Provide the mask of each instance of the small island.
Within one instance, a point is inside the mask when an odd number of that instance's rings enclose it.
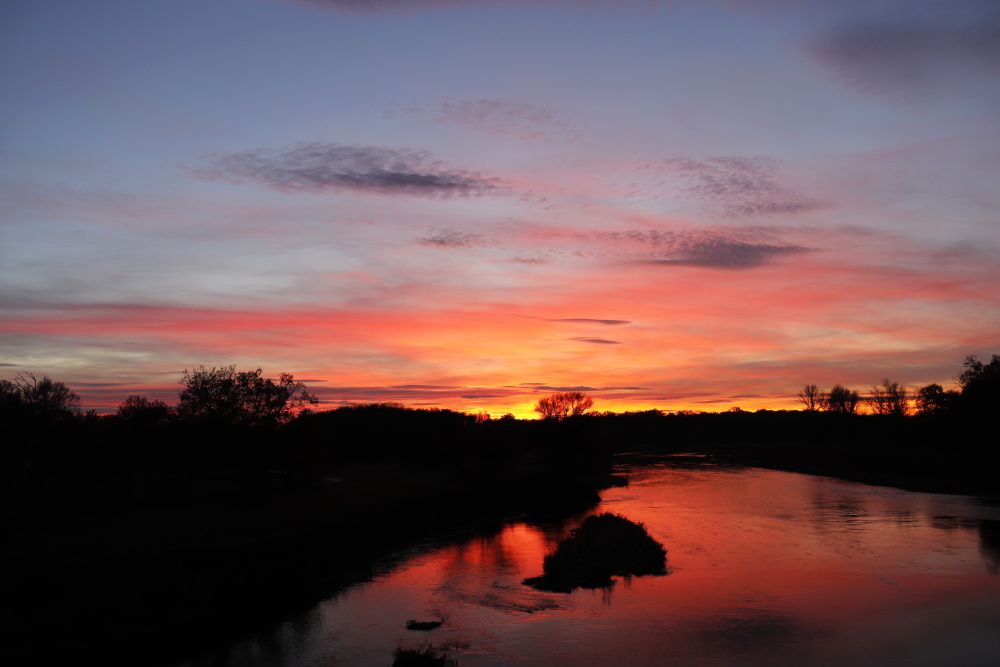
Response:
[[[616,576],[666,575],[666,549],[648,534],[644,526],[611,512],[588,517],[580,527],[572,531],[572,535],[561,542],[555,551],[544,558],[544,575],[525,579],[523,583],[540,590],[569,593],[576,588],[602,588],[614,585]]]

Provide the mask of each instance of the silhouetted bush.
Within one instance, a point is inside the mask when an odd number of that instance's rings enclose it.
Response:
[[[569,592],[576,588],[600,588],[613,585],[612,576],[662,575],[666,573],[665,566],[666,549],[649,535],[644,526],[615,514],[606,513],[589,517],[571,536],[559,544],[556,551],[546,556],[543,563],[544,575],[526,579],[523,583],[539,589],[558,592]]]
[[[428,645],[417,648],[407,648],[397,647],[393,652],[393,667],[452,667],[457,665],[456,661],[447,657],[446,653]]]

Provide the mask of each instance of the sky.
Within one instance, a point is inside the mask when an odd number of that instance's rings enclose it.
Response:
[[[842,384],[862,391],[886,377],[912,388],[936,382],[950,388],[965,356],[1000,353],[1000,5],[993,0],[635,0],[36,0],[0,6],[0,377],[26,372],[64,382],[82,397],[81,407],[108,413],[131,393],[176,403],[182,371],[204,365],[292,373],[320,397],[320,410],[370,401],[529,417],[538,398],[554,391],[585,390],[600,410],[796,409],[801,386]]]

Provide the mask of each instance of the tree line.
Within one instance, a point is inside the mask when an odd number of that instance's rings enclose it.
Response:
[[[62,511],[96,503],[146,502],[145,498],[193,498],[209,479],[247,489],[263,489],[295,480],[315,478],[318,470],[346,463],[393,463],[479,472],[524,469],[562,470],[601,467],[615,451],[692,451],[760,453],[778,446],[782,462],[790,456],[822,456],[848,468],[884,459],[896,467],[922,449],[930,457],[947,441],[957,477],[964,477],[993,445],[996,409],[1000,399],[1000,354],[987,361],[967,358],[952,390],[933,383],[912,392],[886,379],[867,396],[839,385],[827,392],[811,386],[801,392],[806,409],[709,412],[648,410],[616,413],[594,410],[594,399],[582,392],[560,392],[539,398],[535,408],[541,419],[498,418],[437,408],[410,408],[394,403],[372,403],[315,411],[316,398],[289,373],[267,379],[260,370],[240,371],[235,366],[201,367],[184,371],[176,406],[137,395],[128,396],[113,415],[81,414],[79,397],[63,383],[25,373],[0,382],[0,420],[6,436],[0,451],[0,484],[22,511]]]
[[[963,369],[956,378],[958,389],[945,389],[938,383],[928,384],[912,392],[902,385],[884,377],[880,384],[872,385],[867,396],[861,396],[858,391],[836,384],[827,392],[822,392],[816,384],[805,385],[797,395],[806,411],[823,411],[847,415],[859,414],[865,406],[871,414],[886,416],[905,416],[915,413],[919,415],[940,415],[957,410],[976,412],[992,407],[995,411],[1000,387],[1000,355],[994,354],[989,362],[982,362],[974,355],[967,356],[963,364]]]

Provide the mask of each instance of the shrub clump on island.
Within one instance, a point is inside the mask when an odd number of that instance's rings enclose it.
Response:
[[[407,648],[397,647],[393,652],[393,667],[456,667],[458,662],[447,657],[446,653],[434,648],[431,644],[416,648]]]
[[[555,552],[546,556],[543,563],[544,575],[526,579],[522,582],[541,590],[557,592],[570,592],[576,588],[603,588],[614,584],[613,576],[666,575],[666,549],[648,534],[644,526],[615,514],[606,513],[588,517],[580,527],[572,531],[572,535],[560,543]]]

